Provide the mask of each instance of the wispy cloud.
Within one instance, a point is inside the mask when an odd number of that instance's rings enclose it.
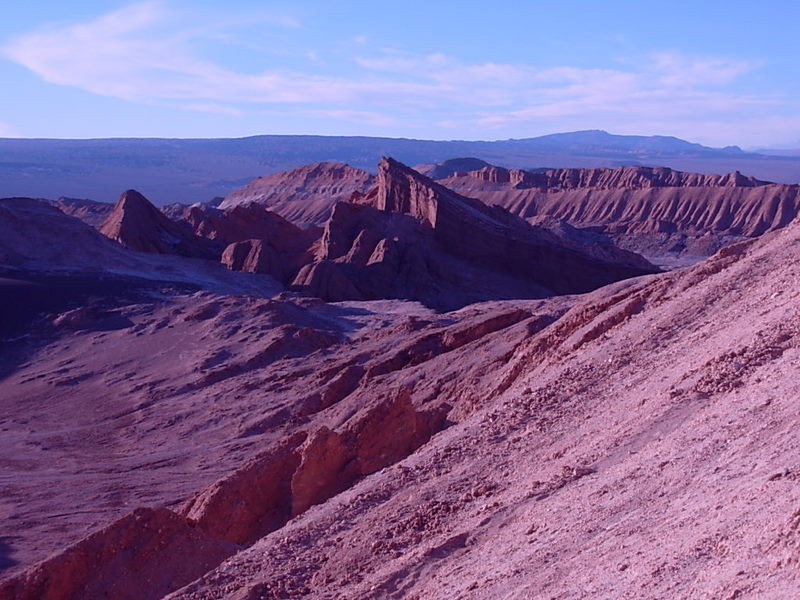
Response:
[[[215,114],[234,116],[241,116],[245,113],[240,109],[233,107],[215,103],[187,103],[182,105],[182,108],[190,110]]]
[[[287,105],[333,119],[386,127],[413,121],[487,138],[487,133],[531,129],[574,129],[586,126],[622,130],[634,123],[646,123],[661,131],[669,130],[668,123],[716,123],[720,129],[738,119],[769,115],[781,103],[773,98],[735,93],[735,84],[759,66],[756,62],[669,52],[644,55],[614,68],[592,69],[565,65],[545,67],[487,61],[472,64],[445,53],[417,54],[399,49],[376,49],[366,34],[346,42],[351,67],[334,74],[321,49],[305,49],[301,70],[276,66],[258,71],[242,72],[196,52],[205,38],[225,39],[232,36],[220,23],[218,30],[185,25],[158,0],[147,0],[81,23],[51,26],[15,37],[2,50],[2,54],[50,83],[77,87],[99,95],[239,116],[262,105]],[[261,14],[262,23],[291,30],[302,25],[290,16]]]
[[[49,83],[73,86],[101,95],[136,101],[205,100],[227,102],[262,103],[342,103],[357,100],[374,100],[436,94],[435,86],[391,81],[354,80],[326,75],[278,69],[252,73],[238,72],[196,57],[189,50],[185,32],[166,33],[158,29],[168,15],[157,2],[145,2],[126,7],[85,23],[63,27],[50,27],[14,38],[2,51],[6,57],[28,68]]]

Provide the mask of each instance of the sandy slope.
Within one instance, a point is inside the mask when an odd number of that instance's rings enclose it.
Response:
[[[798,493],[797,374],[800,223],[730,248],[689,269],[615,283],[583,296],[485,303],[438,315],[414,303],[395,301],[329,304],[285,294],[278,298],[214,291],[136,296],[42,319],[5,359],[0,386],[0,508],[6,583],[0,585],[0,597],[25,599],[126,597],[147,598],[291,598],[789,598],[798,595]]]
[[[798,594],[797,393],[800,269],[796,258],[800,229],[796,224],[784,232],[728,250],[690,270],[607,287],[586,297],[555,323],[518,345],[495,381],[513,381],[507,390],[487,395],[478,412],[436,436],[408,459],[364,479],[358,485],[290,522],[171,598],[676,598],[789,598]]]

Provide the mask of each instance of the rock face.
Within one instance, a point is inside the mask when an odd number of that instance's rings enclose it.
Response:
[[[256,204],[239,205],[223,210],[208,206],[196,205],[185,207],[182,212],[172,215],[174,219],[189,225],[195,234],[201,237],[227,245],[249,239],[269,239],[277,246],[283,248],[306,246],[313,242],[319,234],[319,229],[302,230],[276,213]]]
[[[796,428],[789,425],[796,410],[799,321],[797,317],[800,225],[794,224],[777,234],[737,245],[691,268],[603,288],[578,300],[568,311],[541,329],[532,328],[496,367],[494,392],[483,398],[478,410],[430,439],[407,458],[369,476],[295,518],[204,577],[170,596],[170,600],[198,600],[236,591],[238,597],[383,598],[534,598],[546,589],[548,598],[793,597],[797,589]],[[323,472],[337,471],[344,453],[335,435],[323,430],[304,445],[320,472],[310,479],[324,484]],[[485,338],[484,352],[500,343],[497,338]],[[411,397],[422,404],[425,392],[415,387]]]
[[[82,199],[61,197],[51,203],[57,208],[66,214],[77,218],[93,227],[99,227],[104,223],[113,210],[113,205],[108,203]]]
[[[468,177],[489,183],[507,184],[518,189],[534,188],[539,191],[548,192],[587,189],[599,190],[618,189],[634,190],[667,187],[709,187],[713,188],[756,187],[770,184],[754,178],[745,176],[738,172],[722,175],[686,173],[666,168],[655,168],[635,166],[612,169],[603,168],[585,169],[578,168],[529,171],[486,165],[477,169],[462,169],[437,179]]]
[[[347,201],[354,192],[364,192],[371,187],[374,179],[369,173],[342,163],[330,162],[321,162],[259,178],[226,196],[219,208],[226,209],[245,204],[256,203],[282,216],[303,228],[322,225],[330,216],[334,204],[339,201]]]
[[[0,339],[0,570],[0,598],[19,599],[167,598],[171,600],[291,598],[529,599],[545,594],[555,598],[794,598],[800,554],[797,496],[800,333],[800,222],[782,229],[726,248],[690,268],[616,282],[581,296],[485,302],[442,314],[408,301],[326,303],[301,296],[183,290],[110,298],[97,311],[47,308],[47,317]],[[479,236],[456,217],[524,237],[504,212],[477,206],[386,160],[381,187],[344,207],[316,250],[331,264],[351,254],[351,263],[390,256],[393,239],[420,234],[435,256],[449,257],[463,269],[468,262],[443,250],[454,236],[435,237],[439,226]],[[31,225],[34,212],[58,224],[57,234],[81,231],[114,256],[179,260],[127,250],[41,202],[13,211],[0,201],[0,248],[41,231]],[[44,239],[25,267],[55,270],[58,245]],[[92,325],[111,316],[122,323],[98,331]],[[565,238],[584,235],[559,222]],[[384,226],[394,237],[370,237]]]
[[[98,600],[109,598],[124,600],[158,600],[170,591],[189,583],[239,550],[236,545],[206,537],[183,518],[164,508],[154,509],[141,508],[89,536],[77,544],[34,567],[23,576],[0,585],[0,597],[18,600]]]
[[[217,246],[195,236],[190,230],[171,220],[162,213],[137,191],[128,189],[121,196],[111,213],[99,229],[100,233],[129,249],[156,254],[174,254],[182,256],[212,259],[220,255]]]
[[[321,234],[321,229],[314,227],[303,230],[276,214],[257,204],[247,204],[222,210],[211,207],[195,205],[174,213],[174,218],[190,226],[196,235],[225,246],[220,261],[231,270],[267,274],[286,284],[290,283],[301,267],[311,260],[310,248]]]
[[[619,246],[653,256],[666,253],[676,254],[687,253],[698,257],[708,256],[727,243],[746,237],[753,237],[786,226],[798,213],[800,206],[800,186],[773,184],[744,176],[737,172],[722,176],[685,173],[664,168],[626,167],[615,169],[558,169],[541,172],[531,172],[490,166],[473,171],[456,173],[440,182],[460,193],[502,206],[522,218],[556,217],[576,227],[607,233]]]
[[[477,158],[467,158],[450,159],[437,164],[426,164],[415,166],[414,170],[427,177],[434,180],[443,179],[454,175],[460,172],[470,172],[479,170],[485,167],[490,167],[491,165],[485,161]]]
[[[306,246],[286,248],[275,244],[270,240],[262,239],[250,239],[229,244],[222,253],[221,262],[231,270],[270,275],[284,284],[291,282],[299,270],[309,260],[310,256]]]
[[[639,256],[606,245],[606,254],[595,252],[529,224],[503,210],[457,194],[391,159],[384,159],[379,165],[376,185],[367,195],[354,195],[354,203],[338,203],[325,228],[314,262],[302,268],[293,285],[328,300],[391,298],[395,297],[417,299],[436,308],[451,309],[478,300],[584,292],[619,279],[654,272],[654,268]]]

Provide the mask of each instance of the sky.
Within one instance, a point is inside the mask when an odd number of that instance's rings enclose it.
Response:
[[[712,146],[800,148],[800,2],[790,1],[563,1],[409,0],[404,2],[208,0],[0,0],[0,137],[92,138],[97,137],[237,137],[265,134],[361,135],[431,139],[495,140],[599,128],[616,134],[671,135]]]

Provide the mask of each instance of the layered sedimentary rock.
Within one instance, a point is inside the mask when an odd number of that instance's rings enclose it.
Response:
[[[586,295],[483,303],[442,314],[407,301],[329,303],[290,295],[178,290],[127,298],[108,288],[98,311],[48,307],[31,326],[0,343],[0,500],[1,598],[167,598],[171,600],[289,598],[533,598],[731,598],[796,596],[800,545],[797,498],[797,410],[800,325],[800,223],[779,230],[735,245],[688,269],[611,283]],[[460,200],[386,160],[383,186],[343,209],[317,250],[332,264],[349,255],[350,264],[390,256],[392,239],[370,237],[370,231],[424,232],[435,251],[473,231],[458,218],[522,236],[498,211]],[[56,223],[58,235],[75,233],[103,258],[178,259],[127,251],[45,204],[2,202],[0,249],[15,264],[48,271],[63,267],[65,258],[37,222]],[[587,234],[558,221],[565,238]],[[16,260],[6,246],[13,243],[29,258]],[[463,234],[435,237],[440,225]],[[73,251],[76,262],[92,254]]]
[[[226,209],[245,204],[256,203],[282,216],[303,228],[322,225],[331,214],[333,205],[339,201],[347,201],[354,192],[364,192],[371,187],[374,177],[366,172],[342,163],[330,162],[322,162],[296,168],[292,170],[258,178],[228,195],[221,204],[219,208]]]
[[[710,255],[724,245],[745,237],[753,237],[785,226],[797,215],[800,204],[799,185],[770,184],[736,172],[725,175],[706,175],[680,172],[665,168],[625,167],[617,169],[559,169],[536,172],[491,167],[457,173],[441,181],[447,187],[490,204],[497,204],[526,219],[553,217],[564,220],[573,226],[606,233],[619,245],[648,255],[689,253],[700,257]]]
[[[503,210],[457,194],[391,159],[384,159],[379,165],[376,185],[369,193],[354,196],[353,203],[340,203],[336,205],[318,247],[315,261],[302,268],[293,285],[328,300],[389,298],[393,297],[418,299],[429,305],[449,309],[480,300],[517,297],[541,297],[546,295],[583,292],[622,278],[654,272],[654,268],[639,256],[605,245],[603,252],[593,252],[591,248],[559,237],[527,223]]]
[[[220,261],[231,270],[271,275],[285,284],[291,281],[302,265],[311,260],[310,248],[321,234],[320,228],[301,229],[277,214],[257,204],[247,204],[222,210],[207,206],[196,205],[184,208],[181,212],[173,211],[173,218],[189,225],[196,235],[224,245]]]

